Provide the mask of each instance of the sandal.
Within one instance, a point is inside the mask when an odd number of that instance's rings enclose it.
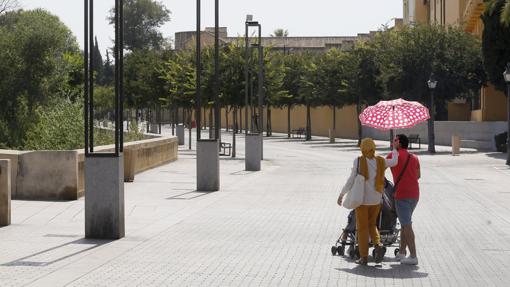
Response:
[[[355,263],[360,265],[365,266],[368,264],[368,259],[366,257],[363,257],[359,258],[359,259],[355,261]]]
[[[374,257],[375,263],[381,263],[383,259],[384,255],[382,248],[380,245],[376,245],[375,248],[375,259]]]

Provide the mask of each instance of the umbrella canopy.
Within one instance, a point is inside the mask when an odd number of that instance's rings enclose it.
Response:
[[[428,109],[420,103],[413,101],[408,101],[401,99],[395,99],[397,100],[381,101],[375,105],[367,107],[359,116],[361,124],[367,126],[382,130],[400,129],[409,128],[421,122],[428,120],[430,117]]]

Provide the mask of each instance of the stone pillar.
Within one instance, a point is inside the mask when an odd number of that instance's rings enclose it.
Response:
[[[262,142],[260,134],[247,134],[245,138],[245,169],[248,171],[260,171],[261,169]]]
[[[185,144],[184,137],[185,133],[185,129],[184,125],[180,124],[178,126],[177,124],[177,129],[178,145],[183,145]]]
[[[10,160],[0,160],[0,226],[7,226],[11,224],[11,184],[10,186],[11,177]]]
[[[136,165],[137,161],[138,149],[135,147],[124,148],[124,182],[133,182],[135,177],[136,171]]]
[[[220,188],[219,165],[219,143],[217,139],[207,140],[202,139],[197,141],[197,191],[218,191]]]
[[[119,239],[125,236],[124,199],[124,176],[123,155],[116,157],[87,157],[85,160],[85,237],[97,239]]]
[[[454,135],[452,135],[452,155],[459,155],[460,153],[460,144],[461,144],[460,140],[460,136]]]

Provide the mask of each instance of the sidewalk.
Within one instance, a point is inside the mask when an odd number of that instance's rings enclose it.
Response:
[[[349,173],[354,158],[359,153],[354,140],[337,140],[333,145],[325,138],[315,137],[310,143],[280,135],[265,139],[262,172],[244,172],[244,136],[238,135],[237,159],[221,157],[221,191],[214,193],[195,193],[195,151],[181,145],[178,161],[137,175],[134,183],[126,183],[126,237],[117,241],[84,240],[84,201],[58,202],[12,201],[13,225],[0,229],[0,286],[507,286],[510,275],[510,169],[505,166],[503,156],[469,151],[453,158],[446,148],[438,147],[439,154],[432,156],[419,151],[422,168],[421,197],[414,220],[420,263],[418,267],[405,267],[394,261],[391,249],[381,268],[357,266],[349,259],[331,255],[330,249],[345,223],[348,211],[336,205],[337,194]],[[231,141],[230,134],[224,133],[224,141]],[[387,143],[377,142],[382,148]]]

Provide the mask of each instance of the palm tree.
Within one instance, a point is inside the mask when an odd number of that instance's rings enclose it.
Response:
[[[509,27],[510,25],[510,0],[486,0],[485,3],[487,12],[488,10],[490,14],[493,14],[500,6],[500,18],[501,22],[504,26]]]
[[[288,37],[289,33],[288,34],[288,30],[285,29],[285,30],[281,28],[277,28],[279,29],[274,30],[273,34],[269,35],[272,37]]]

